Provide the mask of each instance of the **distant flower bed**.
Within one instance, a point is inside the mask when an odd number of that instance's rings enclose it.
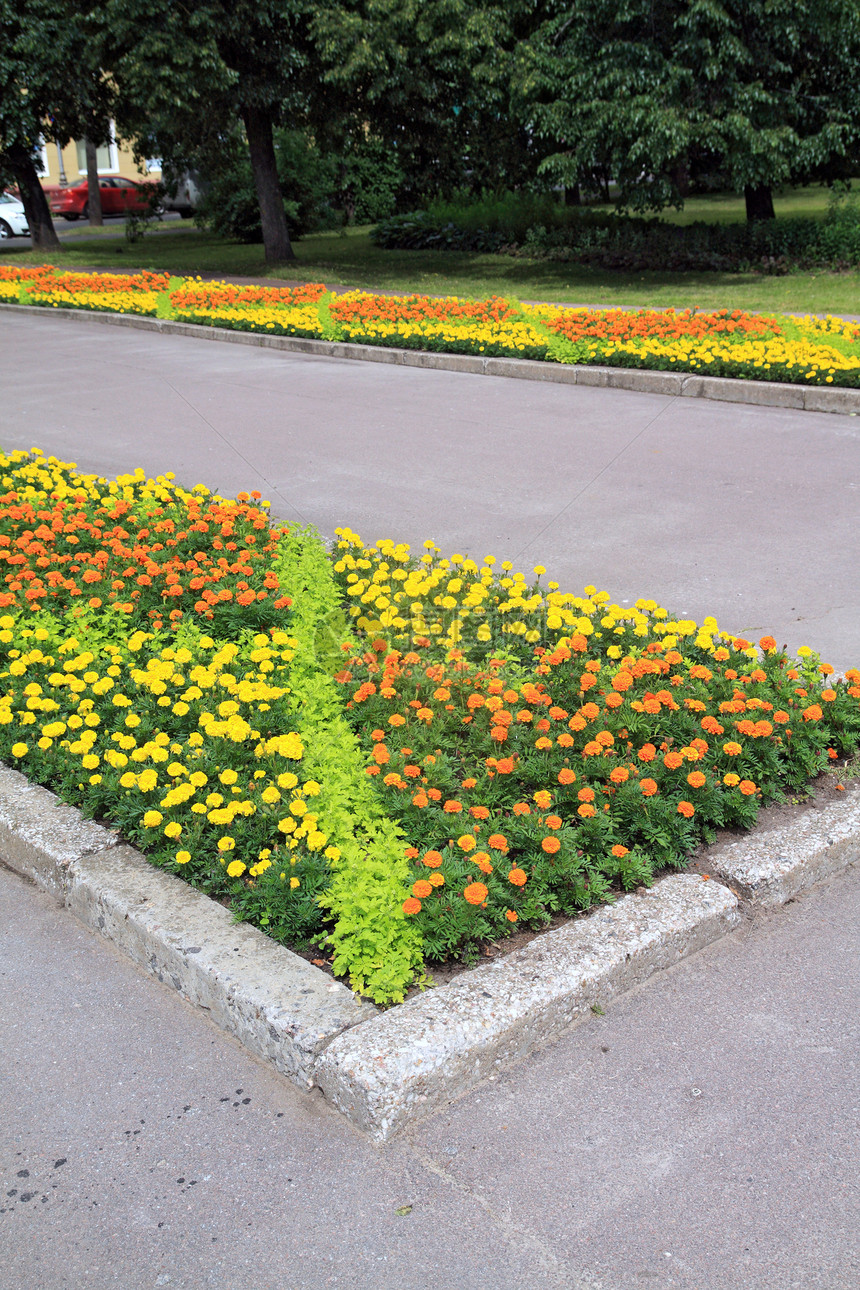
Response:
[[[562,363],[685,372],[743,379],[860,388],[860,326],[842,319],[749,314],[742,311],[576,309],[545,305],[530,306],[497,297],[482,301],[422,296],[397,297],[358,291],[334,296],[321,283],[285,288],[184,280],[153,273],[140,275],[65,273],[49,267],[34,269],[0,267],[0,302],[143,314],[205,325],[270,334],[490,357],[510,357]]]

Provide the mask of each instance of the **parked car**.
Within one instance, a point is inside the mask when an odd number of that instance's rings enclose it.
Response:
[[[6,239],[15,236],[29,236],[29,231],[25,210],[22,202],[11,193],[4,191],[0,191],[0,239]]]
[[[144,213],[150,209],[152,194],[146,189],[156,187],[146,181],[137,184],[128,179],[120,177],[99,177],[99,187],[103,216],[122,215],[129,211]],[[51,212],[70,221],[89,218],[88,191],[87,179],[83,178],[67,187],[45,186]]]
[[[177,212],[185,219],[191,218],[195,212],[203,192],[202,182],[197,172],[185,172],[181,177],[173,194],[168,186],[162,200],[162,205],[165,210],[172,210]]]

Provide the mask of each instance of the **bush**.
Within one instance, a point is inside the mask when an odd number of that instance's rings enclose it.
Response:
[[[825,219],[789,218],[757,223],[672,225],[662,221],[566,207],[550,196],[511,195],[499,200],[485,200],[469,204],[435,203],[426,210],[390,218],[377,225],[371,236],[378,245],[390,248],[499,252],[578,263],[596,268],[629,271],[647,270],[785,273],[792,269],[819,267],[841,269],[860,264],[860,210],[854,197],[836,193]]]

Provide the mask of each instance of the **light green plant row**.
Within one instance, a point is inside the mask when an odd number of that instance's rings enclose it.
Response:
[[[305,749],[305,766],[324,788],[321,802],[327,830],[341,856],[332,863],[332,882],[319,903],[336,917],[335,927],[328,939],[334,951],[334,972],[339,975],[348,973],[352,988],[380,1003],[399,1002],[423,961],[420,935],[401,907],[409,892],[410,875],[402,830],[389,819],[365,771],[366,759],[343,714],[341,696],[332,674],[332,659],[348,629],[324,544],[315,530],[295,528],[281,542],[275,570],[293,600],[290,630],[298,643],[290,674],[296,719]]]

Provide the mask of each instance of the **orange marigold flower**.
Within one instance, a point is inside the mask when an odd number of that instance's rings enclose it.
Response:
[[[551,804],[552,799],[550,791],[544,790],[539,790],[533,794],[533,799],[538,807],[542,809],[547,809]]]
[[[473,863],[475,863],[481,872],[488,874],[492,873],[493,869],[491,858],[487,852],[483,851],[478,851],[471,858]]]
[[[505,853],[509,850],[509,845],[505,836],[499,833],[494,833],[487,839],[487,844],[490,848]]]
[[[514,803],[513,810],[514,816],[523,816],[531,814],[531,808],[528,803],[522,802]]]
[[[429,800],[427,796],[423,791],[419,791],[412,797],[412,803],[419,808],[423,808],[427,806]],[[373,770],[377,768],[369,768]]]
[[[542,850],[548,854],[555,854],[560,850],[561,844],[559,838],[552,836],[548,836],[543,839],[541,843]]]
[[[611,849],[611,854],[615,857],[620,859],[629,854],[629,849],[622,845],[616,843]]]
[[[422,905],[420,900],[413,897],[409,897],[403,902],[402,907],[405,914],[410,915],[420,912]]]
[[[643,745],[639,750],[637,754],[640,760],[647,762],[654,760],[656,756],[656,747],[650,742]]]
[[[596,813],[595,807],[589,803],[584,803],[577,808],[577,812],[581,817],[585,819],[593,817]]]
[[[587,786],[579,790],[577,797],[580,802],[589,803],[594,801],[595,795],[594,790]]]
[[[667,769],[674,770],[682,766],[684,759],[676,752],[672,751],[664,755],[663,762]]]
[[[702,788],[706,783],[706,776],[700,771],[694,771],[687,775],[687,781],[690,786],[696,788]]]
[[[823,715],[822,709],[815,703],[804,709],[802,714],[805,721],[817,721],[821,719]]]
[[[505,915],[506,919],[512,923],[518,921],[518,915],[515,911],[508,909]]]
[[[461,802],[450,799],[444,803],[443,810],[446,813],[457,813],[461,812],[463,808]]]
[[[430,875],[429,882],[433,888],[438,888],[445,884],[444,876],[440,872],[436,871]]]
[[[437,850],[428,850],[424,855],[422,863],[429,868],[438,868],[442,863],[443,857]]]
[[[463,834],[457,840],[457,844],[461,850],[467,852],[474,849],[476,845],[476,842],[473,836]]]
[[[742,746],[738,743],[734,741],[728,741],[723,746],[723,751],[727,756],[736,756],[742,753]]]
[[[764,636],[760,639],[759,644],[760,648],[765,652],[769,652],[776,649],[776,640],[771,636]]]
[[[420,898],[424,898],[432,894],[432,886],[428,880],[420,879],[413,883],[411,890],[414,896]]]
[[[499,774],[509,774],[513,772],[515,764],[514,758],[508,757],[497,761],[496,765],[496,769]]]
[[[650,797],[658,793],[658,785],[653,779],[645,778],[640,781],[640,786],[643,796]]]
[[[476,805],[469,808],[469,813],[475,820],[485,820],[489,818],[490,812],[486,806]]]
[[[559,772],[557,778],[559,783],[563,785],[568,785],[574,783],[576,780],[576,776],[574,772],[568,768],[563,768]]]
[[[381,743],[376,743],[372,751],[372,755],[374,760],[378,765],[382,765],[388,763],[390,759],[390,755],[389,751],[385,745]]]
[[[522,868],[516,867],[511,869],[508,875],[508,881],[515,886],[521,887],[527,882],[527,874]]]
[[[757,792],[757,788],[753,781],[747,780],[741,780],[738,786],[741,793],[746,796],[752,796]]]
[[[618,784],[626,782],[629,778],[629,771],[624,767],[616,766],[610,773],[609,777],[612,782]]]
[[[677,812],[686,818],[691,818],[695,813],[695,808],[691,802],[683,800],[677,804]]]
[[[562,828],[562,818],[553,814],[546,817],[545,823],[547,827],[554,830]]]
[[[470,884],[464,889],[463,894],[466,901],[471,904],[477,906],[482,904],[486,899],[488,895],[488,888],[482,883],[476,882]]]

